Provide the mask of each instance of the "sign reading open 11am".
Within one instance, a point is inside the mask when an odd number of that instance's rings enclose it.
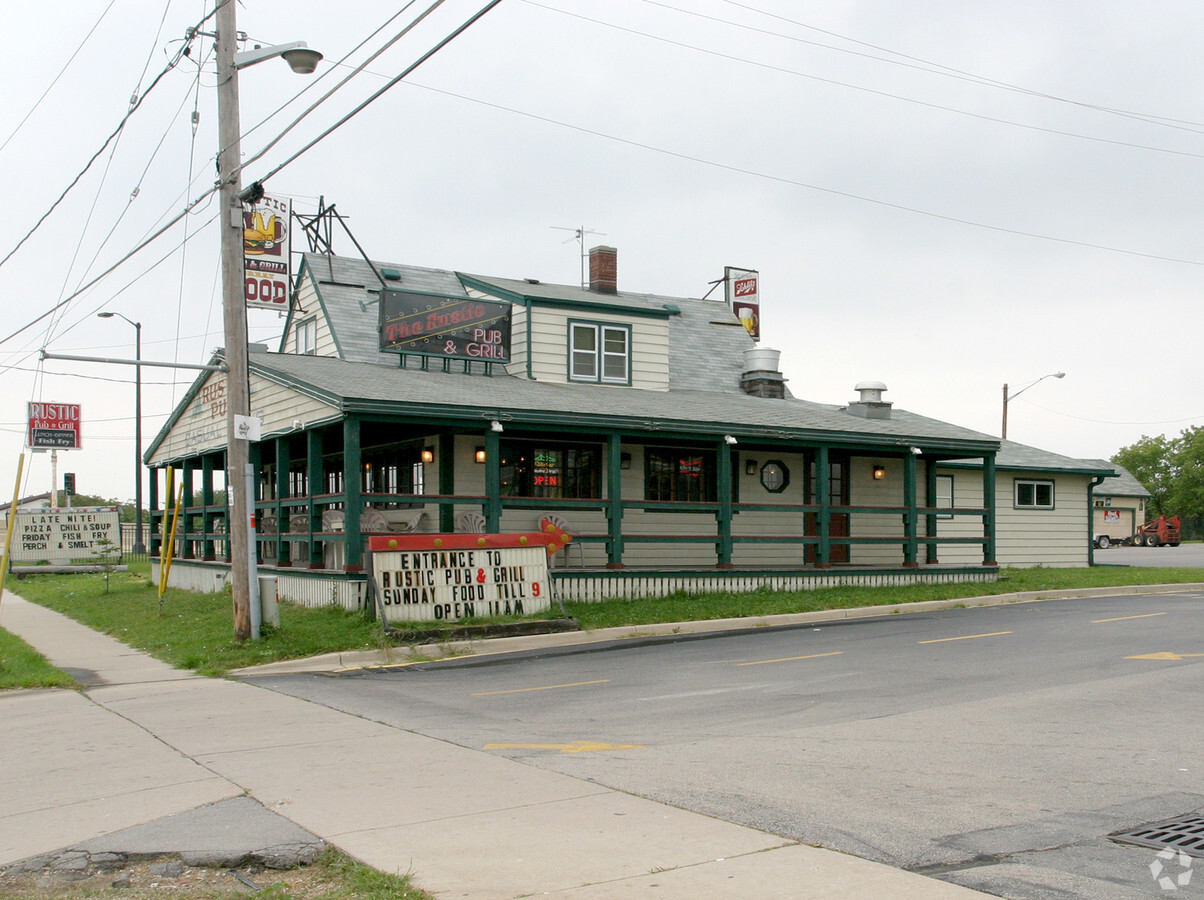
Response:
[[[445,534],[394,536],[373,536],[369,541],[376,589],[386,621],[456,621],[473,617],[520,616],[549,610],[551,598],[548,558],[572,538],[562,533],[536,534]]]

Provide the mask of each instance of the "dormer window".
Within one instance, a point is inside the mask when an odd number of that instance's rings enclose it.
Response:
[[[300,322],[296,327],[296,353],[300,355],[316,355],[316,317]]]
[[[626,325],[616,325],[578,321],[570,321],[569,326],[569,380],[576,381],[621,384],[631,384],[630,364],[631,328]]]

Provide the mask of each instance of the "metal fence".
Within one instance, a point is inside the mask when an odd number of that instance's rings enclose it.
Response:
[[[134,553],[135,546],[139,543],[135,523],[121,522],[121,545],[124,560],[144,560],[148,558],[147,551],[149,544],[149,529],[145,522],[143,526],[142,542],[142,552]]]

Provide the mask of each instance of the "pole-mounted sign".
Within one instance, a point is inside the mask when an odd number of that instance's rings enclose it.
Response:
[[[32,449],[81,449],[80,430],[81,420],[80,405],[74,404],[31,402],[28,405],[28,428],[26,445]]]

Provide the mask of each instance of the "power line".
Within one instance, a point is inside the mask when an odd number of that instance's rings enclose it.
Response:
[[[735,165],[723,163],[625,138],[592,129],[426,85],[409,82],[414,87],[517,115],[628,146],[703,165],[776,183],[788,185],[939,220],[1001,233],[1116,253],[1141,258],[1194,266],[1204,266],[1204,261],[1171,257],[995,225],[804,182]]]

